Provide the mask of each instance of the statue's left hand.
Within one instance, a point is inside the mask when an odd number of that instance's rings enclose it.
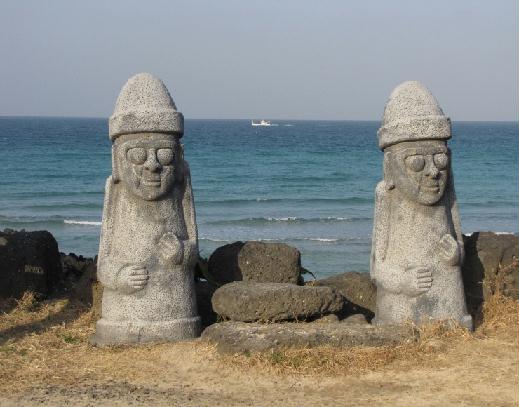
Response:
[[[184,255],[184,249],[183,244],[174,233],[165,233],[160,239],[158,243],[158,247],[162,258],[168,262],[175,264],[182,264]]]
[[[442,259],[449,265],[454,266],[459,264],[461,257],[461,251],[458,243],[450,234],[446,234],[439,240],[439,252]]]

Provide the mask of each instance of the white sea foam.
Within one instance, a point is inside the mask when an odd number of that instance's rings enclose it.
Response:
[[[221,239],[217,239],[205,237],[200,237],[199,240],[202,240],[214,242],[229,242],[229,240]]]
[[[308,218],[294,217],[288,216],[290,217],[279,217],[281,218],[274,217],[260,218],[258,219],[263,219],[268,221],[283,222],[289,222],[298,221],[304,222],[327,221],[349,221],[353,219],[346,217],[336,217],[332,216],[321,218]],[[249,219],[252,220],[254,219]]]
[[[65,219],[64,222],[66,224],[82,225],[95,226],[101,226],[102,222],[94,221],[87,221],[75,220],[71,220]]]
[[[339,239],[329,238],[304,238],[304,240],[314,241],[327,242],[335,242],[339,241]]]
[[[496,232],[491,232],[497,235],[514,235],[514,233],[512,232],[507,232],[500,231]],[[480,233],[478,232],[468,232],[466,233],[462,233],[467,236],[471,236],[475,233]]]
[[[299,218],[295,217],[283,217],[279,218],[271,217],[267,217],[269,218],[265,218],[269,221],[292,221],[299,220]]]

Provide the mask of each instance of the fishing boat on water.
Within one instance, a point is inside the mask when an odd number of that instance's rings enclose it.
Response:
[[[271,126],[271,121],[262,119],[263,120],[252,120],[251,123],[252,126]]]

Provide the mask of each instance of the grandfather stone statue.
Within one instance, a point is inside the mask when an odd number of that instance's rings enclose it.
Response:
[[[180,142],[183,132],[183,116],[177,109],[167,89],[161,81],[149,74],[138,74],[127,81],[118,98],[114,113],[109,120],[109,135],[113,145],[112,149],[113,171],[106,183],[100,246],[98,260],[98,277],[104,288],[102,303],[102,317],[97,323],[93,342],[99,345],[156,341],[173,341],[197,337],[200,332],[200,319],[197,313],[193,274],[198,255],[197,231],[189,168],[183,157],[183,148]]]
[[[463,262],[464,250],[451,166],[451,153],[446,144],[451,135],[451,120],[446,117],[431,93],[420,82],[410,81],[401,84],[393,91],[385,108],[382,125],[378,132],[379,146],[384,152],[384,179],[377,185],[371,263],[371,276],[377,286],[377,298],[375,324],[389,324],[410,321],[420,324],[436,320],[453,320],[468,328],[472,329],[472,318],[467,313],[460,267]]]

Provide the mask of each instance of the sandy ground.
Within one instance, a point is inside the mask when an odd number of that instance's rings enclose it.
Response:
[[[197,341],[136,347],[96,348],[88,345],[88,336],[93,332],[92,315],[61,302],[30,310],[20,307],[0,315],[0,406],[68,405],[79,406],[268,406],[276,405],[289,406],[353,405],[358,406],[386,405],[391,406],[519,406],[519,339],[518,326],[499,326],[490,332],[479,331],[474,335],[449,335],[428,340],[425,345],[404,347],[392,357],[384,358],[381,350],[361,368],[334,361],[334,355],[358,350],[325,350],[322,365],[314,359],[310,362],[303,359],[300,365],[286,364],[278,357],[220,356],[211,345]],[[311,363],[311,368],[305,368],[305,363]]]

